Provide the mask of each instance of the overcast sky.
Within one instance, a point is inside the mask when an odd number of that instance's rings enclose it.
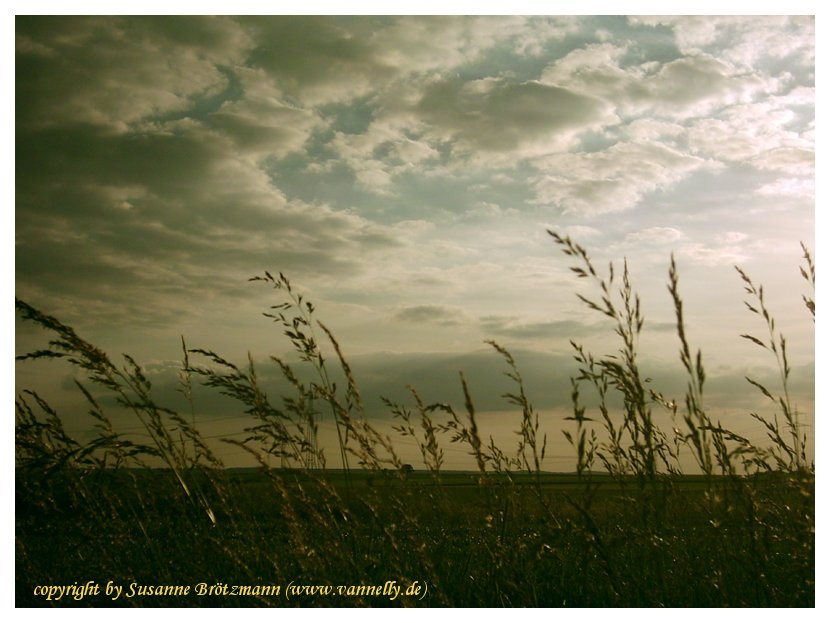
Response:
[[[266,270],[284,272],[311,301],[353,362],[374,416],[382,415],[377,395],[403,397],[408,383],[432,398],[463,404],[456,373],[463,368],[485,411],[506,410],[502,361],[483,342],[492,338],[514,352],[552,437],[559,437],[573,366],[569,339],[587,344],[599,355],[615,352],[611,327],[576,298],[596,291],[574,275],[546,229],[557,230],[585,246],[599,267],[627,260],[647,318],[641,345],[645,372],[683,392],[667,275],[670,253],[677,258],[692,347],[702,349],[710,380],[709,408],[740,428],[758,404],[745,374],[765,377],[773,360],[739,334],[764,334],[764,326],[746,310],[736,263],[764,286],[767,301],[788,341],[798,402],[812,421],[814,330],[800,296],[811,292],[798,273],[801,240],[814,249],[815,23],[812,17],[516,17],[16,18],[15,295],[66,322],[113,356],[128,351],[156,376],[162,394],[171,396],[182,333],[190,345],[212,349],[241,364],[249,350],[256,361],[287,353],[289,345],[260,313],[283,299],[249,278]],[[56,369],[52,380],[18,365],[17,387],[67,386],[70,372]],[[232,406],[206,400],[199,409],[207,423],[235,424]],[[43,335],[17,323],[17,351],[43,345]]]

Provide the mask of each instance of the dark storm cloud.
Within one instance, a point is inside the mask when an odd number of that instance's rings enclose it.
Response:
[[[184,112],[191,108],[194,97],[220,91],[228,81],[218,67],[242,61],[249,41],[244,31],[228,18],[190,17],[17,17],[16,22],[16,105],[18,125],[54,126],[67,122],[91,123],[124,129],[126,125],[149,116],[174,111]]]
[[[377,48],[372,42],[372,35],[376,28],[390,22],[389,18],[300,16],[292,19],[266,19],[249,17],[241,20],[255,33],[258,40],[263,43],[252,53],[250,61],[276,78],[287,93],[296,98],[312,97],[327,100],[337,100],[344,95],[353,96],[368,88],[373,80],[388,78],[393,72],[393,68],[377,58]]]
[[[492,349],[467,354],[429,353],[398,355],[389,353],[351,357],[349,362],[368,413],[372,418],[388,416],[389,412],[380,397],[404,403],[412,402],[409,387],[415,388],[425,402],[448,402],[458,406],[463,400],[459,372],[463,372],[476,402],[476,408],[482,410],[500,410],[509,406],[502,394],[515,390],[515,384],[505,374],[509,369],[503,358]],[[569,372],[575,369],[569,356],[547,354],[530,351],[515,351],[514,355],[534,400],[540,407],[565,406],[570,402]],[[177,375],[181,365],[177,362],[158,362],[147,371],[161,404],[182,406],[181,385]],[[291,395],[294,391],[271,361],[256,362],[257,376],[264,390],[273,401],[279,402],[282,395]],[[197,407],[200,413],[217,417],[228,414],[231,403],[224,399],[217,405],[212,402],[213,388],[197,389]],[[292,366],[300,379],[309,382],[320,380],[307,365],[295,362]],[[338,386],[344,385],[341,371],[333,366],[328,373]],[[203,363],[195,354],[190,363],[197,365]],[[201,379],[195,375],[191,381],[197,386]],[[237,360],[236,365],[246,366],[247,362]]]
[[[502,357],[492,349],[467,354],[429,353],[400,355],[380,354],[350,358],[350,362],[369,420],[376,422],[391,419],[391,413],[382,398],[414,409],[413,388],[425,404],[449,403],[460,413],[464,413],[464,397],[460,377],[463,372],[476,412],[516,411],[518,425],[520,413],[504,396],[517,390],[516,383],[505,375],[510,369]],[[556,435],[569,424],[550,410],[568,410],[573,406],[571,378],[579,377],[578,366],[570,355],[556,355],[527,350],[514,350],[512,354],[521,374],[528,399],[540,411],[543,430]],[[710,371],[704,390],[704,405],[713,419],[741,434],[750,434],[756,443],[766,443],[763,428],[749,415],[754,412],[772,421],[780,409],[747,382],[744,370]],[[207,432],[213,422],[229,421],[228,430],[239,432],[252,421],[245,415],[246,405],[202,384],[203,378],[196,374],[191,379],[193,405],[201,426]],[[143,370],[153,387],[153,398],[159,405],[189,414],[190,406],[183,393],[180,361],[149,363]],[[667,362],[644,358],[639,362],[642,375],[650,378],[648,387],[661,393],[668,401],[676,400],[681,415],[688,378],[679,361]],[[281,407],[283,397],[292,397],[296,392],[271,361],[257,361],[255,365],[260,388],[274,406]],[[67,406],[62,412],[70,429],[85,431],[87,406],[78,392],[73,377],[62,377],[60,403]],[[793,368],[789,390],[800,397],[797,406],[803,417],[814,409],[814,366],[810,364]],[[110,414],[117,413],[117,431],[140,430],[140,425],[118,408],[113,397],[100,394],[90,383],[84,382]],[[601,431],[596,392],[588,381],[580,381],[579,401],[588,408],[586,415],[596,419],[595,426]],[[780,383],[773,372],[762,370],[749,375],[777,395],[781,392]],[[618,392],[611,390],[607,396],[612,418],[620,422],[622,401]],[[292,362],[294,373],[304,382],[320,381],[304,363]],[[337,386],[345,386],[341,371],[333,367],[328,373]],[[651,406],[656,416],[668,414],[664,408],[655,403]],[[191,364],[199,366],[206,363],[197,355],[191,355]],[[247,361],[235,361],[241,367],[247,367]]]
[[[202,98],[228,86],[224,65],[241,61],[250,42],[242,27],[228,19],[24,18],[17,21],[16,240],[18,294],[48,308],[62,310],[74,321],[82,309],[95,316],[132,317],[143,323],[165,322],[194,302],[208,297],[231,300],[239,296],[241,281],[265,268],[336,274],[359,272],[358,248],[368,259],[374,251],[398,245],[394,232],[328,206],[288,200],[257,165],[258,154],[282,155],[301,146],[317,121],[315,114],[281,102],[273,86],[252,70],[238,68],[238,80],[245,98],[217,104],[214,111],[202,107]],[[162,119],[176,112],[181,119]]]
[[[98,314],[124,318],[147,306],[140,322],[164,321],[206,297],[230,302],[240,295],[240,282],[262,269],[285,270],[297,275],[357,275],[376,253],[400,246],[400,231],[373,223],[341,207],[286,198],[261,167],[262,158],[279,158],[302,147],[321,122],[316,112],[287,101],[282,94],[301,84],[335,89],[355,81],[344,68],[371,79],[385,74],[392,61],[382,59],[367,33],[374,27],[401,29],[389,20],[314,20],[315,36],[302,29],[303,20],[236,21],[226,18],[22,18],[17,21],[16,248],[18,293],[43,306],[66,310],[72,321],[83,307]],[[304,54],[295,52],[289,32],[302,33]],[[260,66],[238,66],[257,48]],[[434,50],[419,58],[428,65],[444,58]],[[225,101],[209,100],[225,90]],[[395,63],[407,65],[406,54]]]
[[[266,268],[335,274],[359,271],[358,249],[367,258],[376,250],[398,246],[395,232],[325,206],[288,201],[260,170],[228,155],[232,146],[221,136],[186,124],[163,132],[120,134],[85,126],[42,129],[18,133],[17,224],[18,292],[22,296],[62,297],[61,306],[73,292],[79,299],[121,301],[113,316],[122,315],[126,303],[137,298],[152,301],[157,309],[183,307],[212,289],[217,296],[236,296],[239,282]],[[153,313],[142,317],[152,323]]]

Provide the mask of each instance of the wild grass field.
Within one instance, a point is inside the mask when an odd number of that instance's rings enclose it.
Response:
[[[500,446],[480,433],[475,404],[462,370],[459,379],[464,404],[425,403],[415,387],[408,403],[385,402],[399,437],[383,434],[365,413],[358,383],[336,339],[283,274],[254,277],[275,289],[282,299],[265,314],[278,324],[300,358],[299,364],[273,358],[292,390],[275,399],[262,388],[253,360],[238,365],[209,350],[183,348],[182,390],[187,397],[197,382],[238,400],[253,420],[245,441],[225,440],[244,448],[261,468],[227,469],[187,414],[158,403],[140,365],[127,356],[122,367],[58,320],[17,299],[18,316],[50,332],[49,346],[17,359],[64,359],[86,378],[76,384],[86,400],[95,438],[82,442],[67,433],[61,415],[34,390],[21,391],[16,402],[16,606],[492,606],[497,607],[814,606],[814,465],[807,452],[805,417],[793,405],[785,338],[777,332],[761,287],[741,271],[754,330],[741,336],[768,351],[780,373],[778,388],[750,379],[746,391],[760,392],[773,406],[773,415],[747,414],[762,423],[768,436],[762,445],[729,430],[706,414],[704,357],[687,340],[677,269],[672,259],[667,282],[675,311],[680,363],[688,376],[685,396],[664,396],[641,374],[638,345],[644,317],[626,265],[620,274],[599,272],[583,247],[551,231],[554,242],[570,258],[575,276],[594,282],[598,298],[580,296],[589,311],[612,320],[620,349],[598,357],[574,342],[573,407],[564,432],[575,456],[571,473],[554,475],[543,469],[548,442],[521,375],[521,365],[502,344],[490,343],[515,388],[505,397],[516,412],[516,440],[511,447]],[[103,396],[113,397],[140,422],[150,441],[139,441],[114,428]],[[476,469],[468,472],[444,470],[444,451],[450,444],[466,448]],[[331,460],[317,438],[322,419],[336,422],[339,455]],[[415,441],[423,462],[411,469],[395,449],[400,440]],[[814,287],[815,267],[805,247],[802,277]],[[814,300],[805,296],[806,322],[815,314]],[[298,365],[313,370],[315,380],[307,382]]]

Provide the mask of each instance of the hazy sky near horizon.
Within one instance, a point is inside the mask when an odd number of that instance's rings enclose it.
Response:
[[[515,352],[542,408],[567,409],[572,339],[592,346],[598,355],[616,350],[610,325],[578,302],[577,291],[591,297],[597,290],[576,277],[546,230],[553,229],[584,245],[600,267],[627,259],[635,288],[643,295],[646,324],[641,346],[647,373],[683,388],[672,306],[666,288],[669,256],[676,255],[691,344],[703,350],[715,409],[744,418],[756,397],[743,376],[769,374],[771,359],[739,334],[763,334],[764,326],[746,310],[736,263],[764,286],[768,303],[786,336],[802,404],[813,415],[814,326],[800,298],[811,291],[799,275],[800,242],[815,248],[815,22],[813,17],[371,17],[16,17],[15,295],[63,321],[114,356],[128,351],[161,380],[179,360],[180,337],[236,361],[284,354],[290,346],[260,313],[283,299],[248,278],[266,271],[285,273],[318,308],[318,316],[334,331],[369,394],[402,392],[409,382],[437,399],[459,401],[457,370],[463,367],[473,386],[485,390],[500,382],[501,362],[482,342],[492,338]],[[17,323],[17,352],[44,344],[43,335]],[[18,366],[17,387],[36,385],[40,377]],[[482,408],[497,411],[500,385]]]

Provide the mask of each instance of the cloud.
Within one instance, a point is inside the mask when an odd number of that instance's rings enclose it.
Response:
[[[333,138],[327,145],[338,157],[335,162],[339,165],[345,164],[354,171],[357,182],[366,189],[379,194],[390,194],[396,176],[413,171],[423,171],[429,168],[428,163],[440,156],[439,151],[427,141],[421,139],[418,135],[419,123],[413,119],[392,115],[379,118],[371,122],[364,133],[358,134],[336,132]]]
[[[803,153],[802,162],[812,158],[813,140],[803,136],[799,128],[802,124],[791,107],[779,105],[773,98],[761,103],[729,107],[716,117],[695,120],[688,128],[687,141],[693,153],[725,161],[752,161],[756,159],[759,163],[770,162],[775,159],[774,152],[787,153],[791,159],[795,153]],[[813,171],[804,169],[809,175]]]
[[[731,243],[713,244],[694,242],[682,246],[677,251],[677,256],[690,258],[695,265],[701,265],[710,267],[719,266],[728,267],[743,263],[750,257],[748,248],[744,245]]]
[[[647,61],[639,64],[623,65],[624,58],[630,53],[629,44],[602,43],[589,45],[575,50],[550,64],[542,73],[541,82],[569,89],[577,93],[589,93],[614,105],[616,114],[628,116],[655,113],[674,119],[685,119],[705,115],[725,106],[751,102],[761,95],[778,92],[783,82],[776,78],[751,69],[741,68],[707,54],[685,56],[667,62]]]
[[[634,207],[648,193],[667,188],[698,170],[711,167],[712,163],[698,157],[686,154],[663,144],[655,142],[618,143],[604,151],[556,154],[537,159],[533,164],[542,174],[535,186],[537,203],[560,205],[566,212],[593,215],[622,211]]]
[[[634,142],[643,141],[647,142],[660,141],[672,144],[676,143],[679,139],[684,138],[687,130],[684,126],[674,122],[670,122],[647,117],[643,117],[632,121],[624,125],[616,127],[611,130],[621,136]]]
[[[393,317],[393,320],[409,323],[428,324],[435,324],[447,326],[460,324],[466,320],[466,314],[459,308],[440,305],[417,305],[404,308],[396,312]]]
[[[624,241],[624,244],[638,245],[642,243],[657,245],[672,245],[686,237],[684,233],[678,229],[673,227],[659,227],[650,227],[640,231],[627,234]]]
[[[569,36],[576,35],[582,27],[582,19],[576,16],[550,16],[543,18],[535,17],[525,18],[520,27],[515,29],[514,33],[500,29],[502,35],[508,35],[516,52],[521,55],[539,56],[545,52],[551,42],[557,43]]]
[[[577,242],[587,239],[593,239],[602,236],[602,232],[597,228],[581,225],[575,225],[571,226],[568,226],[562,229],[560,233],[570,237]]]
[[[573,18],[553,18],[442,16],[353,16],[349,17],[294,16],[265,18],[243,18],[239,20],[259,43],[248,61],[263,69],[283,86],[287,94],[305,104],[317,106],[334,102],[344,102],[414,80],[419,76],[449,71],[458,66],[480,59],[485,52],[499,45],[507,45],[527,53],[539,53],[548,41],[558,41],[577,27]]]
[[[751,65],[723,53],[727,29],[682,56],[670,31],[618,18],[366,17],[181,18],[17,18],[15,194],[16,290],[30,302],[93,330],[105,321],[151,348],[150,334],[211,316],[212,326],[238,326],[240,317],[257,316],[260,284],[248,285],[244,279],[265,269],[283,270],[323,305],[360,305],[367,313],[343,312],[362,353],[395,341],[417,350],[466,348],[488,328],[474,319],[491,317],[492,334],[525,341],[582,329],[564,314],[560,285],[572,284],[543,230],[548,222],[608,254],[637,247],[666,259],[662,239],[711,264],[761,255],[746,239],[719,237],[715,231],[745,231],[752,240],[772,240],[809,230],[811,214],[805,210],[814,170],[814,98],[805,44],[780,61],[767,54]],[[517,305],[542,306],[554,321],[527,315]],[[779,27],[779,21],[750,21],[745,30]],[[604,216],[629,209],[624,222]],[[769,219],[745,220],[761,209]],[[768,205],[787,205],[773,215]]]
[[[620,120],[598,125],[597,144],[592,144],[587,134],[582,135],[584,151],[549,154],[532,159],[531,164],[542,173],[535,183],[536,203],[559,205],[565,212],[592,215],[627,210],[639,204],[648,194],[668,189],[698,171],[724,168],[721,163],[756,162],[758,167],[774,167],[772,153],[778,150],[804,150],[807,154],[812,148],[809,121],[812,102],[809,90],[794,84],[792,74],[771,75],[751,66],[736,65],[701,50],[670,60],[643,60],[644,50],[633,42],[616,40],[581,46],[548,65],[541,74],[541,83],[604,99]]]
[[[747,260],[752,252],[752,243],[748,234],[737,231],[726,231],[713,234],[707,232],[705,240],[699,240],[697,233],[691,234],[675,227],[667,226],[652,226],[628,233],[622,241],[613,245],[614,256],[637,257],[640,264],[658,265],[662,267],[666,264],[670,253],[674,254],[678,259],[691,259],[694,264],[710,267],[719,266],[730,267]]]
[[[673,31],[674,39],[682,54],[693,54],[705,51],[720,55],[731,62],[753,67],[763,60],[780,62],[785,59],[794,59],[801,64],[812,65],[815,61],[815,16],[716,16],[701,16],[629,17],[632,23],[653,26],[669,26]]]
[[[566,320],[543,322],[523,322],[515,316],[488,316],[480,319],[482,331],[487,334],[523,340],[554,339],[560,339],[564,341],[583,337],[597,333],[597,326],[574,320]]]
[[[460,355],[433,353],[406,356],[382,354],[350,359],[350,363],[364,403],[367,419],[381,430],[394,420],[381,395],[415,412],[415,402],[409,387],[413,387],[425,404],[445,403],[464,413],[464,398],[458,373],[463,370],[482,434],[493,435],[502,450],[511,451],[521,422],[521,410],[508,402],[505,393],[517,391],[515,382],[505,376],[509,369],[502,357],[490,349]],[[547,435],[548,455],[572,455],[560,431],[571,424],[562,419],[572,414],[571,379],[579,374],[571,355],[554,356],[527,350],[515,350],[512,354],[520,370],[527,398],[539,414],[540,435]],[[747,374],[776,393],[777,381],[774,369],[707,369],[705,401],[709,415],[725,427],[765,447],[769,444],[763,426],[748,415],[753,412],[772,420],[775,406],[744,379]],[[219,456],[229,466],[244,464],[247,458],[217,439],[238,436],[255,422],[245,413],[243,404],[201,384],[198,375],[193,377],[192,390],[195,426]],[[47,395],[60,414],[68,433],[75,439],[91,439],[94,421],[87,414],[88,406],[68,374]],[[153,388],[153,401],[191,417],[190,406],[182,394],[178,376],[180,362],[156,360],[143,369]],[[669,362],[642,358],[638,361],[643,375],[653,379],[648,386],[662,393],[669,400],[674,399],[683,414],[683,397],[688,379],[678,360]],[[807,427],[809,439],[814,422],[814,363],[793,366],[789,386],[791,398],[797,401],[802,424]],[[283,396],[293,396],[294,390],[282,377],[273,362],[256,360],[258,382],[273,404],[280,405]],[[134,415],[116,405],[112,397],[98,398],[117,432],[130,437],[145,431]],[[586,381],[580,383],[580,404],[585,405],[587,417],[601,420],[595,392]],[[330,461],[336,455],[337,443],[331,421],[320,420],[321,440]],[[617,418],[623,409],[619,393],[611,388],[606,401],[612,418]],[[300,363],[293,363],[296,375],[303,381],[313,379],[313,372]],[[446,453],[461,455],[464,451],[450,443],[448,436],[438,436]],[[670,426],[666,412],[655,405],[654,416],[660,425]],[[393,433],[392,438],[396,450],[406,456],[408,445]],[[431,414],[436,425],[446,421],[441,411]],[[341,376],[332,369],[332,379],[341,387]],[[600,438],[604,433],[600,422],[594,424]],[[200,357],[193,356],[190,363],[204,364]],[[416,451],[409,460],[418,461]]]
[[[715,236],[715,240],[720,243],[725,244],[734,244],[742,242],[748,239],[749,237],[746,233],[735,231],[726,231]]]
[[[372,119],[365,132],[358,134],[337,132],[327,146],[338,155],[337,163],[349,165],[361,186],[377,193],[393,194],[396,178],[407,173],[447,176],[469,174],[470,166],[491,169],[514,165],[517,159],[564,150],[582,132],[612,121],[607,115],[608,105],[592,97],[531,81],[519,81],[512,78],[497,77],[468,81],[456,76],[436,79],[423,84],[417,80],[389,94],[383,93],[378,96]]]
[[[757,191],[758,194],[765,195],[787,197],[812,198],[815,196],[815,181],[811,179],[795,178],[780,178],[772,182],[763,185]]]
[[[141,323],[163,325],[208,300],[227,306],[239,297],[246,278],[265,269],[286,270],[303,279],[318,275],[354,275],[379,251],[384,252],[399,246],[406,232],[321,203],[311,203],[287,198],[246,152],[239,154],[235,140],[195,122],[174,122],[138,133],[118,134],[87,128],[45,129],[19,134],[17,182],[16,246],[18,294],[45,308],[66,310],[68,320],[139,318]]]
[[[477,411],[504,410],[510,406],[503,396],[506,392],[515,390],[515,384],[504,375],[509,369],[503,358],[492,349],[460,354],[432,353],[401,355],[381,354],[355,358],[352,365],[363,395],[368,401],[368,407],[377,413],[389,414],[387,409],[382,409],[377,398],[382,395],[405,404],[411,404],[412,398],[407,386],[415,387],[425,402],[444,402],[459,406],[463,405],[463,394],[458,372],[463,372]],[[570,405],[569,378],[568,373],[575,373],[575,367],[571,355],[554,355],[526,350],[512,349],[512,353],[522,374],[532,402],[540,408]],[[561,375],[550,374],[551,370],[561,370]]]
[[[756,168],[766,171],[778,172],[796,176],[809,177],[815,175],[815,154],[813,149],[801,147],[781,147],[768,150],[754,157],[752,163]]]
[[[17,110],[16,124],[27,126],[52,126],[63,123],[85,123],[105,126],[122,131],[130,124],[145,118],[173,113],[184,114],[193,108],[197,99],[217,94],[227,87],[228,79],[218,66],[229,66],[242,61],[251,42],[244,30],[228,18],[76,17],[21,17],[16,20],[17,38],[16,71],[18,76],[29,76],[16,84]]]
[[[256,157],[270,156],[280,158],[302,147],[315,129],[322,125],[322,121],[316,113],[287,103],[282,93],[262,70],[238,68],[236,74],[243,90],[243,96],[238,99],[223,102],[217,110],[209,114],[207,121],[208,126],[231,139],[239,152]]]
[[[370,18],[328,18],[321,16],[298,16],[293,18],[241,18],[240,20],[259,43],[249,58],[250,63],[266,72],[274,81],[279,83],[286,94],[307,104],[318,105],[327,102],[348,100],[367,92],[375,82],[388,79],[395,74],[395,68],[376,56],[370,35],[374,29]]]
[[[596,125],[609,121],[607,105],[594,97],[563,88],[534,81],[521,82],[505,78],[490,78],[468,81],[457,77],[433,83],[427,87],[417,109],[422,119],[431,126],[427,133],[436,139],[459,142],[461,151],[482,150],[489,152],[512,152],[524,147],[537,146],[545,151],[560,149],[569,144],[578,133]]]
[[[727,105],[752,102],[758,95],[777,91],[781,85],[777,79],[755,72],[742,72],[716,58],[705,56],[682,58],[664,65],[654,76],[653,80],[650,84],[649,103],[653,103],[658,111],[673,116],[698,116]]]

